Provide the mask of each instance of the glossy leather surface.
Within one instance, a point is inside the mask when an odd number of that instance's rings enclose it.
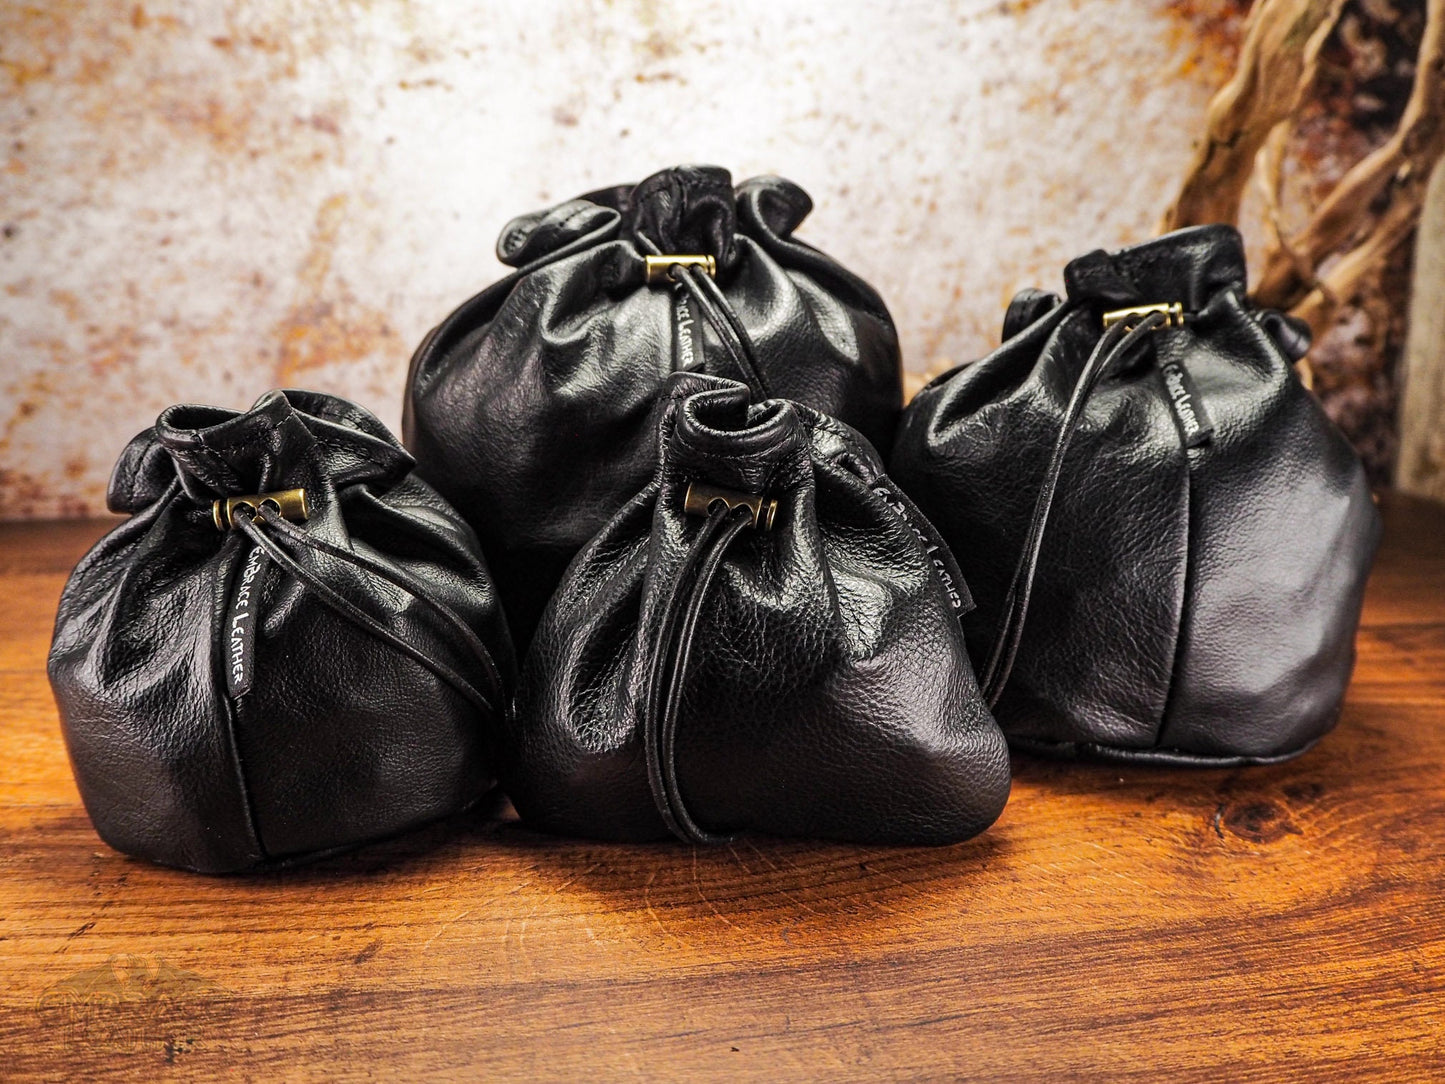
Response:
[[[125,449],[111,478],[111,510],[131,514],[78,564],[62,595],[48,668],[73,766],[87,810],[103,839],[120,850],[196,871],[221,872],[322,853],[397,832],[472,804],[493,784],[493,741],[515,671],[506,625],[473,532],[451,507],[413,473],[413,460],[371,414],[343,400],[313,392],[269,392],[248,412],[189,406],[172,407]],[[312,517],[299,527],[321,540],[371,559],[426,587],[427,597],[459,614],[491,651],[496,677],[453,647],[456,637],[411,595],[345,561],[307,551],[296,557],[340,594],[421,649],[467,675],[496,708],[487,716],[432,673],[324,607],[307,587],[274,566],[258,575],[254,668],[250,691],[229,695],[222,625],[251,545],[239,529],[221,533],[212,522],[212,498],[305,487]]]
[[[976,660],[988,656],[1061,416],[1083,362],[1099,338],[1104,310],[1178,300],[1190,317],[1186,326],[1152,332],[1146,351],[1096,388],[1066,455],[1017,661],[995,713],[1015,745],[1057,754],[1204,764],[1268,761],[1300,753],[1334,725],[1348,679],[1364,584],[1378,536],[1378,519],[1359,460],[1290,368],[1303,347],[1299,324],[1246,302],[1243,246],[1233,228],[1218,226],[1184,230],[1118,253],[1092,252],[1066,268],[1067,299],[1026,291],[1011,307],[1004,345],[984,359],[946,374],[920,393],[905,413],[889,468],[951,544],[979,604],[965,624]],[[1186,371],[1215,429],[1208,441],[1186,448],[1159,368],[1172,363]]]
[[[523,668],[502,780],[525,822],[553,831],[606,839],[645,840],[667,836],[645,765],[646,679],[682,565],[705,520],[682,509],[690,481],[773,498],[779,505],[772,530],[743,530],[725,552],[720,572],[704,598],[676,730],[676,776],[690,813],[710,831],[901,843],[949,843],[979,833],[999,815],[1010,789],[1006,744],[979,695],[957,616],[970,604],[957,568],[925,519],[887,478],[871,445],[845,426],[809,408],[776,399],[753,405],[745,385],[699,374],[675,374],[660,404],[654,476],[577,556],[541,621]]]
[[[711,166],[668,169],[635,186],[609,188],[515,220],[501,231],[497,256],[518,270],[463,304],[421,344],[411,364],[403,434],[423,476],[456,505],[477,531],[499,584],[519,650],[526,646],[531,630],[573,554],[649,481],[656,462],[651,411],[666,376],[679,366],[743,380],[712,329],[697,317],[701,348],[689,362],[674,362],[674,289],[645,283],[644,257],[650,243],[666,254],[712,255],[718,263],[717,283],[756,347],[768,392],[823,410],[858,428],[881,449],[890,446],[901,402],[901,370],[896,331],[881,299],[865,282],[791,235],[813,206],[801,188],[777,177],[758,177],[734,187],[727,172]]]

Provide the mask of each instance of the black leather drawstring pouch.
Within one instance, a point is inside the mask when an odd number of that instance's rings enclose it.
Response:
[[[225,872],[310,858],[398,832],[470,806],[492,786],[495,735],[513,683],[514,663],[508,632],[473,532],[452,508],[413,473],[413,460],[372,414],[342,399],[314,392],[274,391],[245,412],[198,406],[173,406],[124,450],[110,481],[109,508],[131,515],[80,561],[62,593],[48,671],[80,793],[100,836],[116,849],[198,872]]]
[[[883,301],[863,280],[792,235],[813,206],[802,188],[776,177],[752,178],[735,188],[726,169],[680,166],[639,183],[600,190],[509,223],[498,240],[497,257],[517,270],[460,306],[422,342],[411,363],[403,433],[422,476],[457,506],[477,531],[499,584],[519,650],[524,649],[534,625],[573,554],[649,481],[656,461],[652,409],[670,371],[702,372],[747,382],[759,398],[786,397],[842,419],[885,450],[891,443],[902,400],[898,337]]]
[[[987,695],[1013,745],[1056,755],[1207,765],[1259,764],[1298,755],[1335,724],[1354,659],[1353,640],[1380,526],[1361,463],[1291,368],[1309,345],[1305,325],[1247,301],[1242,239],[1227,225],[1186,229],[1114,254],[1098,251],[1065,268],[1066,298],[1027,290],[1010,305],[1000,349],[933,382],[908,406],[890,469],[952,544],[979,604],[966,626]]]
[[[777,399],[754,403],[745,384],[688,372],[671,377],[660,405],[653,477],[577,555],[542,619],[522,669],[502,780],[525,822],[550,831],[604,839],[715,842],[741,832],[881,843],[945,844],[968,838],[996,820],[1010,791],[1006,743],[980,698],[958,620],[972,603],[957,567],[930,525],[886,475],[871,445],[843,424],[805,406]]]

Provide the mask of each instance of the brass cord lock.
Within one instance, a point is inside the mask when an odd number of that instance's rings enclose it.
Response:
[[[1167,317],[1165,322],[1159,328],[1184,326],[1184,315],[1181,302],[1167,302],[1128,307],[1105,312],[1102,318],[1103,329],[1107,329],[1120,322],[1137,323],[1152,313],[1162,313]]]
[[[698,267],[710,277],[716,278],[716,261],[712,255],[646,255],[645,259],[646,269],[646,284],[653,285],[670,281],[672,266],[687,266]]]
[[[266,493],[230,497],[213,501],[213,521],[218,530],[223,531],[234,529],[237,515],[254,518],[264,505],[270,505],[281,517],[294,522],[302,522],[310,518],[310,507],[304,487]]]
[[[758,495],[751,495],[694,482],[689,484],[685,495],[684,506],[686,512],[702,516],[710,515],[715,504],[721,500],[729,510],[747,508],[752,514],[751,527],[762,530],[769,530],[773,525],[777,509],[777,501]]]

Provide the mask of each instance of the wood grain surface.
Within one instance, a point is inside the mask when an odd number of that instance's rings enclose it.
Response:
[[[751,839],[719,848],[605,845],[539,836],[518,826],[504,805],[385,844],[290,872],[213,879],[161,869],[111,851],[94,835],[71,779],[43,666],[55,603],[67,570],[106,525],[89,522],[0,528],[0,1079],[419,1079],[593,1080],[776,1079],[1445,1080],[1445,507],[1394,497],[1359,639],[1359,666],[1338,730],[1296,762],[1264,769],[1193,771],[1069,765],[1016,757],[1014,795],[998,825],[974,841],[946,849],[864,848]]]

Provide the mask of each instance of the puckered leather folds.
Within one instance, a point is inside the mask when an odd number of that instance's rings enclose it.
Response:
[[[504,784],[525,821],[553,831],[611,839],[714,838],[740,832],[880,842],[947,843],[973,836],[997,818],[1010,788],[1005,742],[981,701],[960,630],[959,614],[971,604],[957,567],[927,521],[889,480],[871,446],[851,429],[809,408],[781,400],[754,402],[746,385],[702,374],[679,373],[668,380],[653,423],[658,429],[653,475],[576,557],[542,619],[523,669],[504,762]],[[748,509],[686,508],[693,485],[777,502],[770,520],[753,528]]]
[[[1131,306],[1179,302],[1184,323],[1148,332],[1142,352],[1121,358],[1089,392],[1063,452],[1017,656],[995,710],[1011,742],[1055,754],[1206,764],[1254,763],[1295,755],[1334,725],[1353,662],[1353,637],[1380,525],[1358,458],[1290,368],[1305,343],[1298,321],[1254,308],[1246,299],[1243,245],[1232,227],[1186,229],[1119,253],[1089,253],[1066,267],[1067,298],[1026,290],[1010,307],[1004,344],[988,357],[944,375],[918,395],[904,416],[889,468],[950,541],[980,604],[965,624],[976,660],[992,654],[1064,416],[1101,337],[1104,312]]]
[[[882,448],[891,442],[901,402],[901,370],[896,332],[883,302],[872,288],[822,253],[791,236],[812,205],[801,188],[777,177],[754,178],[735,187],[726,170],[706,166],[668,169],[636,185],[614,186],[514,220],[502,230],[497,255],[517,270],[461,306],[427,337],[412,359],[403,431],[420,473],[457,507],[475,528],[497,577],[518,644],[522,647],[572,555],[650,478],[655,462],[653,407],[668,373],[686,370],[751,381],[723,334],[669,281],[647,282],[645,261],[648,254],[712,256],[719,296],[754,349],[762,393],[788,398],[841,418]]]
[[[390,834],[470,805],[492,785],[493,734],[512,688],[514,665],[508,632],[473,532],[449,505],[412,473],[412,459],[374,416],[351,403],[320,393],[277,390],[244,412],[199,406],[171,407],[123,452],[110,481],[110,507],[132,514],[79,562],[62,595],[48,667],[81,795],[101,837],[118,849],[180,867],[216,873],[310,856]],[[303,523],[249,524],[283,543],[305,541],[288,559],[341,602],[327,605],[314,586],[273,562],[243,529],[220,530],[213,518],[213,500],[299,488],[306,492],[310,516]],[[438,607],[457,617],[483,653],[460,651],[458,628],[437,619]],[[368,618],[413,653],[409,656],[363,626]],[[362,619],[345,620],[336,607],[359,609]],[[411,656],[438,661],[431,670]]]

